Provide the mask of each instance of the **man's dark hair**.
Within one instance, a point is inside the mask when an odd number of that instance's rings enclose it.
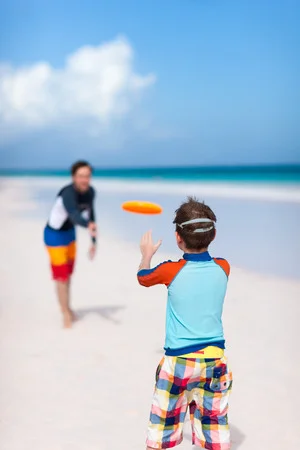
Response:
[[[175,212],[175,218],[173,222],[176,226],[176,231],[183,240],[188,250],[201,250],[207,248],[214,238],[216,232],[214,223],[217,220],[215,215],[209,206],[193,197],[188,197],[187,201],[182,204]],[[214,222],[188,224],[181,227],[178,225],[187,221],[198,218],[206,218],[211,220]],[[193,232],[197,229],[202,228],[204,229],[212,227],[214,228],[206,232]]]
[[[93,169],[92,167],[88,162],[83,160],[79,160],[73,164],[71,168],[71,173],[73,177],[79,169],[83,167],[88,167],[93,173]]]

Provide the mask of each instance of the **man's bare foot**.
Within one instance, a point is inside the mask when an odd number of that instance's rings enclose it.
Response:
[[[77,317],[74,311],[70,309],[69,311],[73,322],[77,321],[78,318]]]
[[[72,327],[72,316],[70,312],[65,312],[63,315],[63,324],[64,328],[69,329]]]

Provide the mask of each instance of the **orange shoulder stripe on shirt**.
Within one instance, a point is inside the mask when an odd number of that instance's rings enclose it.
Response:
[[[230,273],[230,266],[227,260],[220,258],[213,258],[214,262],[222,268],[227,276],[228,277]]]
[[[175,277],[178,273],[183,267],[187,261],[183,259],[176,262],[168,261],[163,263],[159,265],[152,269],[146,270],[140,270],[137,275],[139,283],[145,287],[149,287],[158,284],[163,284],[169,286]]]

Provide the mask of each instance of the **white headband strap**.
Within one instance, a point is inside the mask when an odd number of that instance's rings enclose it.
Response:
[[[195,218],[197,219],[192,219],[188,221],[187,221],[177,225],[182,228],[186,225],[197,223],[213,223],[213,225],[211,227],[207,228],[200,228],[193,230],[194,233],[198,233],[205,232],[212,230],[214,227],[214,223],[216,223],[212,220],[207,218]]]
[[[213,227],[215,226],[212,226],[208,228],[200,228],[193,231],[194,233],[198,233],[207,232],[215,228]]]

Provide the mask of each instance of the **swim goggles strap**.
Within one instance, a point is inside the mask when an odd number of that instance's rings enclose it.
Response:
[[[206,218],[195,218],[197,219],[192,219],[188,221],[187,221],[177,225],[182,228],[186,225],[197,223],[213,223],[213,225],[211,227],[205,228],[200,228],[193,230],[194,233],[198,233],[207,232],[213,229],[214,229],[214,222],[213,220]]]

